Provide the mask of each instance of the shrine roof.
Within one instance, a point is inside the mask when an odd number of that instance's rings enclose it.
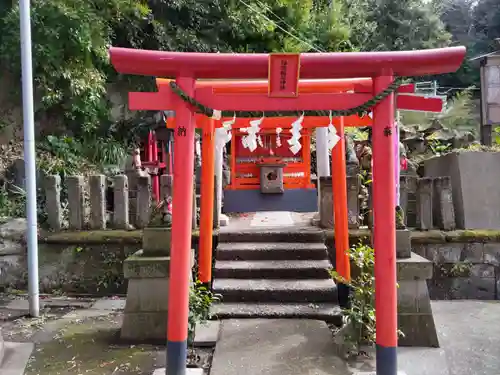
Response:
[[[459,68],[465,56],[465,47],[452,47],[448,48],[409,51],[385,52],[302,53],[300,76],[304,79],[372,77],[387,74],[392,74],[398,76],[417,76],[430,75],[453,72]],[[131,74],[173,78],[177,76],[191,76],[198,79],[204,78],[215,79],[266,79],[268,75],[269,54],[241,54],[219,53],[173,52],[131,49],[112,47],[110,51],[111,61],[117,71],[124,74]]]

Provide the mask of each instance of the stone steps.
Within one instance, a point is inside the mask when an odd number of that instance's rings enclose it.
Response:
[[[329,303],[337,301],[337,291],[336,286],[332,279],[306,279],[302,280],[290,279],[224,279],[216,278],[213,284],[214,293],[221,294],[224,302],[322,302]]]
[[[295,243],[309,243],[324,244],[325,236],[323,231],[315,229],[299,230],[289,230],[291,229],[286,227],[282,229],[279,228],[270,230],[255,229],[251,229],[234,232],[222,231],[219,234],[219,243],[236,242],[251,242],[278,243],[282,242]]]
[[[288,242],[219,242],[217,250],[217,260],[237,260],[244,261],[267,260],[323,260],[328,259],[327,249],[324,243]]]
[[[293,319],[302,318],[318,320],[323,320],[341,327],[342,323],[342,315],[340,307],[333,303],[274,303],[222,303],[212,306],[211,311],[214,319],[253,319],[257,318],[278,319]]]
[[[329,270],[332,266],[328,260],[271,260],[235,261],[217,260],[215,264],[214,275],[217,278],[255,279],[322,279],[330,277]]]
[[[296,318],[317,319],[340,322],[341,314],[337,304],[338,300],[336,284],[330,276],[329,271],[332,267],[329,259],[322,232],[314,229],[296,230],[278,228],[271,230],[258,229],[235,232],[220,232],[214,271],[213,292],[222,295],[222,302],[212,306],[212,313],[221,319],[238,318]]]

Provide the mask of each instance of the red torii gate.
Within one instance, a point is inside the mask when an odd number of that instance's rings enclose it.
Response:
[[[337,272],[346,279],[350,280],[349,261],[347,251],[349,247],[346,198],[345,173],[345,146],[343,137],[344,127],[372,126],[372,119],[368,116],[361,117],[357,114],[349,116],[333,118],[333,122],[341,138],[337,147],[344,151],[333,150],[332,155],[332,170],[337,171],[333,186],[334,190],[334,212],[343,219],[335,220],[336,256]],[[203,163],[201,181],[202,191],[199,254],[199,278],[201,282],[207,283],[211,282],[212,260],[212,234],[214,190],[213,176],[214,172],[213,163],[213,133],[214,129],[210,120],[202,114],[195,113],[196,127],[203,130],[202,149]],[[373,83],[371,78],[358,79],[300,80],[298,84],[300,93],[345,92],[369,93],[373,91]],[[415,84],[403,84],[397,90],[396,103],[398,109],[434,112],[441,112],[443,108],[443,98],[414,95]],[[268,92],[268,80],[254,81],[215,81],[196,81],[196,88],[212,89],[214,94],[263,94]],[[165,92],[169,92],[170,79],[156,79],[158,93],[130,92],[129,105],[132,110],[151,110],[165,105]],[[264,119],[259,127],[263,130],[276,128],[296,120],[296,117],[270,117]],[[310,116],[303,119],[302,125],[303,129],[325,127],[329,124],[325,117]],[[248,128],[250,118],[236,118],[231,129]],[[167,128],[175,129],[175,118],[167,121]],[[214,124],[216,128],[221,127],[222,122],[230,118],[223,118]],[[234,174],[236,168],[233,164],[231,168]]]
[[[373,77],[373,91],[368,93],[303,93],[281,98],[264,94],[219,94],[210,88],[196,88],[196,79],[267,79],[272,55],[264,54],[230,54],[188,53],[152,51],[110,48],[111,61],[119,73],[175,78],[178,86],[187,95],[209,107],[231,111],[264,111],[345,110],[362,105],[392,84],[395,76],[413,76],[432,75],[457,71],[465,55],[465,47],[456,47],[421,51],[345,53],[308,53],[300,55],[300,77],[306,79]],[[395,214],[394,203],[395,199],[393,129],[394,125],[394,94],[390,93],[373,108],[373,169],[374,225],[377,332],[377,375],[397,375],[397,324]],[[167,353],[167,374],[172,375],[184,375],[187,349],[187,334],[189,289],[192,194],[194,154],[194,116],[195,108],[170,91],[165,91],[165,104],[162,109],[175,109],[176,119],[176,162],[174,166],[174,188],[177,203],[173,206],[171,257],[171,281],[169,289],[168,338]],[[270,81],[277,78],[269,75]]]

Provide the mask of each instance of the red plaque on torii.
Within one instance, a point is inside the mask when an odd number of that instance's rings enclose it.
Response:
[[[269,97],[282,98],[293,98],[298,96],[300,69],[300,54],[284,53],[276,53],[274,54],[269,54],[269,73],[268,82],[269,80],[268,93]]]

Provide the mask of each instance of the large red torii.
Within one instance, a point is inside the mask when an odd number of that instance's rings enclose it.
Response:
[[[205,105],[219,110],[242,111],[264,111],[341,110],[352,108],[364,103],[391,85],[395,76],[404,77],[430,75],[453,72],[460,67],[466,52],[464,46],[420,51],[340,53],[307,53],[300,55],[300,78],[307,79],[373,77],[373,91],[366,93],[302,93],[292,98],[269,97],[262,93],[229,95],[214,93],[211,88],[196,88],[196,79],[268,79],[271,58],[269,54],[244,54],[188,53],[134,50],[119,48],[110,48],[111,62],[119,73],[175,78],[177,84],[188,96],[193,97]],[[394,143],[394,96],[392,92],[373,107],[373,164],[374,230],[377,332],[377,375],[397,375],[397,303],[395,222]],[[190,105],[169,92],[167,109],[175,109],[177,130],[183,130],[176,133],[178,154],[174,168],[174,189],[176,196],[173,215],[171,252],[171,281],[169,289],[168,341],[167,350],[167,374],[172,375],[185,375],[189,292],[192,193],[194,153],[194,110]]]

